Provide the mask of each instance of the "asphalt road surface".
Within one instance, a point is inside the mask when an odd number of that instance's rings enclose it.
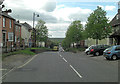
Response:
[[[21,66],[18,68],[13,70],[8,74],[6,76],[3,80],[3,82],[117,82],[118,80],[118,61],[108,61],[104,59],[101,60],[101,59],[88,56],[85,55],[84,52],[79,53],[63,52],[43,52],[45,53],[41,53],[33,58],[28,62],[22,66]]]

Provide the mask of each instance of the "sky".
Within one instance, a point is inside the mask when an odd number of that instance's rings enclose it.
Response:
[[[50,39],[51,38],[64,38],[65,36],[66,30],[67,32],[68,27],[72,21],[76,20],[80,20],[84,26],[86,24],[87,18],[97,7],[98,6],[103,7],[101,8],[107,12],[107,18],[108,16],[109,20],[112,20],[113,18],[117,13],[118,5],[118,1],[120,0],[5,0],[3,4],[5,5],[4,11],[6,9],[12,9],[12,13],[10,15],[17,20],[18,20],[22,23],[26,22],[33,26],[33,13],[38,14],[39,14],[40,18],[39,16],[38,18],[36,14],[35,21],[36,19],[35,26],[37,23],[37,21],[41,19],[46,22],[46,25],[48,29]]]

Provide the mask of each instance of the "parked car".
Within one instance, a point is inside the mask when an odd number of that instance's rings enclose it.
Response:
[[[96,45],[92,45],[90,46],[86,49],[85,48],[85,52],[88,56],[90,53],[90,49],[94,46]]]
[[[93,54],[95,56],[103,55],[103,51],[111,46],[107,45],[96,45],[94,46],[90,49],[90,54]]]
[[[117,60],[119,57],[120,59],[120,45],[115,45],[117,46],[113,46],[109,48],[108,48],[105,50],[104,51],[103,55],[106,59]]]

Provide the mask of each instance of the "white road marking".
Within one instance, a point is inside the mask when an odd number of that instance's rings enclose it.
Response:
[[[75,69],[71,64],[70,66],[77,75],[81,78],[83,77],[75,70]]]
[[[23,67],[29,63],[36,57],[39,55],[36,55],[33,57],[28,61],[24,64],[18,67],[17,68],[22,68]],[[16,68],[15,66],[13,69],[12,69],[1,77],[0,78],[1,81],[5,76],[11,72],[16,69]],[[5,69],[0,69],[3,70],[7,70]]]
[[[67,64],[67,61],[64,57],[63,59]]]
[[[1,77],[0,78],[1,81],[4,77],[15,69],[17,68],[14,68],[12,69]]]
[[[62,55],[59,56],[62,57]]]
[[[21,68],[28,64],[29,63],[36,57],[38,56],[36,55],[33,57],[28,61],[24,64],[16,68]]]
[[[0,69],[0,71],[3,71],[8,69]]]

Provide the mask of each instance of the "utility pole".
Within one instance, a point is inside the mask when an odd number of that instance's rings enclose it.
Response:
[[[38,18],[39,16],[39,14],[34,14],[36,13],[34,11],[33,16],[33,33],[34,43],[34,47],[36,47],[36,30],[34,26],[35,24],[35,15],[37,15]]]

